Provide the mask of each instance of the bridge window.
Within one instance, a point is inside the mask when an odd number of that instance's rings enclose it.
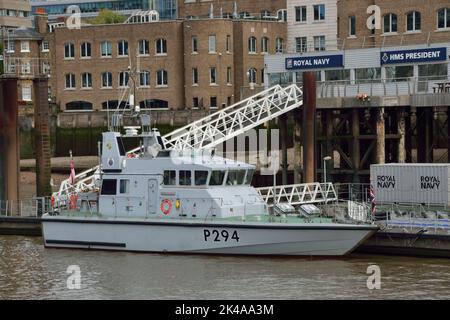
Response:
[[[202,186],[206,185],[208,176],[208,171],[195,171],[195,185],[198,186]]]
[[[130,180],[126,179],[127,180],[120,180],[120,194],[128,194],[129,192],[129,190]]]
[[[117,183],[116,179],[103,179],[101,191],[102,196],[103,195],[116,195]]]
[[[247,169],[247,172],[244,182],[245,185],[249,185],[251,184],[254,173],[254,170],[253,169],[249,169],[248,171]]]
[[[226,185],[233,185],[231,186],[238,185],[242,185],[244,182],[244,180],[246,172],[245,170],[230,170],[228,173]]]
[[[191,171],[187,171],[181,170],[183,171],[179,171],[179,185],[184,186],[189,186],[192,184],[191,181]]]
[[[164,182],[163,180],[164,185],[176,185],[176,171],[174,170],[168,170],[164,171]]]
[[[217,170],[216,171],[212,171],[211,176],[209,183],[210,186],[218,186],[223,185],[223,183],[225,175],[225,171],[221,171]]]
[[[66,110],[70,111],[71,110],[92,110],[93,108],[93,104],[89,102],[83,101],[72,101],[74,102],[67,103],[66,106]]]

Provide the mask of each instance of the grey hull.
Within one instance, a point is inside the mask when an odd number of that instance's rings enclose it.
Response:
[[[310,256],[341,256],[349,253],[375,232],[377,228],[370,225],[321,224],[259,223],[237,222],[189,222],[181,220],[164,221],[158,220],[149,220],[78,218],[45,217],[42,219],[44,240],[47,247],[118,250],[144,252],[190,253],[249,255],[287,255]]]

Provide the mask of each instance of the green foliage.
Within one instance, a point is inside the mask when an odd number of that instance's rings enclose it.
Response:
[[[87,21],[92,24],[98,24],[96,25],[103,24],[114,24],[123,23],[126,19],[126,17],[113,11],[106,9],[100,11],[98,16],[94,18],[88,19]]]

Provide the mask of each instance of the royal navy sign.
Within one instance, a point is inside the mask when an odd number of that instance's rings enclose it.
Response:
[[[388,64],[416,63],[422,62],[445,61],[447,57],[447,48],[443,47],[444,48],[432,48],[411,50],[389,51],[381,52],[381,65]]]
[[[286,70],[298,70],[313,69],[332,68],[343,67],[343,55],[326,55],[322,56],[301,57],[291,58],[286,58],[285,62],[285,66]]]

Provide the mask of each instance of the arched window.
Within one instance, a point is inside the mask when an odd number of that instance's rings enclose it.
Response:
[[[284,42],[283,38],[277,37],[276,40],[276,44],[275,49],[276,53],[283,53],[284,47]]]
[[[84,58],[90,58],[91,56],[91,43],[87,42],[85,42],[81,44],[81,57]]]
[[[90,73],[83,73],[82,76],[82,88],[92,88],[92,74]]]
[[[148,71],[141,71],[139,75],[140,81],[140,83],[139,83],[141,87],[149,87],[150,85],[150,72]]]
[[[421,13],[417,11],[413,11],[407,14],[407,31],[417,31],[421,30]]]
[[[257,71],[255,68],[250,68],[248,71],[247,76],[248,74],[248,80],[249,84],[254,84],[256,83]]]
[[[92,110],[93,108],[93,104],[89,102],[83,101],[73,101],[66,104],[66,110]]]
[[[167,86],[168,84],[168,74],[166,70],[158,70],[157,73],[157,86]]]
[[[141,101],[139,104],[141,109],[168,109],[169,106],[168,101],[156,99],[146,99],[148,100]]]
[[[261,40],[261,52],[264,53],[268,53],[269,49],[269,39],[267,37],[263,37]]]
[[[128,56],[128,42],[124,40],[122,40],[118,42],[118,56]]]
[[[102,73],[102,88],[112,88],[112,73],[110,72],[106,72]]]
[[[256,48],[256,44],[257,40],[255,36],[254,38],[253,36],[249,38],[248,43],[248,47],[249,53],[256,53],[257,49]]]
[[[128,86],[129,78],[129,73],[127,72],[120,72],[119,75],[119,87],[121,87],[123,88]]]
[[[107,41],[102,41],[100,47],[101,47],[100,49],[101,53],[101,57],[111,57],[112,55],[112,51],[111,42]]]
[[[392,13],[388,13],[390,14],[386,14],[383,19],[384,23],[384,30],[383,28],[384,33],[390,33],[397,32],[397,15]]]
[[[437,14],[438,28],[441,29],[450,28],[450,8],[442,8],[438,10]]]
[[[164,39],[161,38],[156,40],[156,54],[166,54],[167,52],[167,41]]]
[[[149,53],[149,41],[147,40],[140,40],[138,46],[138,54],[141,55],[148,55]]]
[[[64,56],[67,59],[71,59],[75,57],[75,48],[73,43],[66,43],[64,46],[65,49]]]
[[[106,110],[111,109],[129,109],[130,107],[129,103],[125,101],[121,101],[120,103],[120,105],[118,100],[109,100],[102,103],[102,109]]]
[[[69,73],[70,74],[66,74],[65,79],[65,88],[68,89],[75,89],[76,87],[76,85],[75,74]]]

